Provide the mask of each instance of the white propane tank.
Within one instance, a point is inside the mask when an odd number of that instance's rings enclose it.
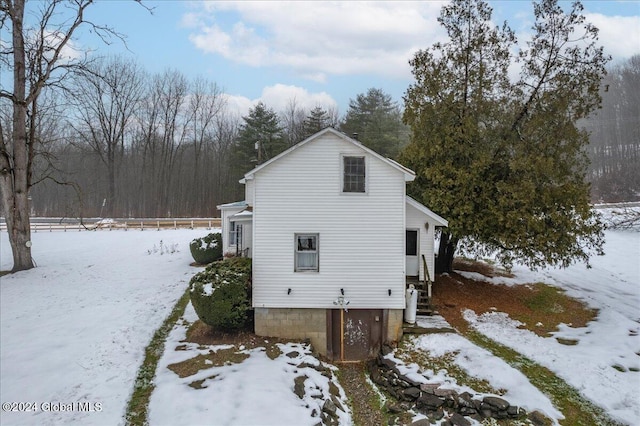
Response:
[[[413,324],[416,322],[417,308],[418,290],[416,290],[414,285],[410,284],[408,289],[406,291],[406,307],[405,311],[404,320],[406,323]]]

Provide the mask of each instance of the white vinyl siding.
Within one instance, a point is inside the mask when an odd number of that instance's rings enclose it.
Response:
[[[333,303],[343,290],[351,308],[403,309],[405,280],[405,176],[403,172],[336,135],[330,133],[297,149],[257,172],[254,177],[253,242],[253,306],[281,308],[335,308]],[[292,267],[295,263],[292,241],[293,235],[307,232],[320,235],[320,267],[317,273],[296,273]],[[342,160],[344,156],[366,157],[367,197],[350,197],[342,195]]]
[[[430,274],[431,280],[434,280],[434,254],[433,250],[434,246],[434,232],[435,226],[430,222],[428,230],[425,226],[425,224],[429,219],[426,215],[407,203],[406,210],[406,225],[408,229],[415,229],[419,230],[419,234],[418,238],[419,244],[419,277],[421,281],[424,277],[424,268],[422,259],[422,255],[424,255],[427,262],[427,266]]]

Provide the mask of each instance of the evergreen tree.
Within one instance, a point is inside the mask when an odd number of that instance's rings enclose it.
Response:
[[[400,108],[397,103],[392,100],[391,96],[380,89],[370,88],[366,94],[358,94],[355,100],[350,99],[349,108],[340,126],[340,130],[351,136],[357,133],[360,142],[384,156],[395,158],[401,149],[408,141],[408,129],[403,123]]]
[[[577,260],[588,261],[591,251],[602,252],[602,226],[589,204],[589,188],[585,180],[587,161],[584,150],[589,138],[575,125],[599,105],[598,87],[607,59],[595,44],[597,29],[584,22],[581,3],[576,2],[566,14],[555,0],[544,0],[534,3],[535,22],[533,38],[519,56],[522,66],[519,80],[513,83],[508,80],[508,69],[516,39],[506,23],[500,27],[491,27],[491,7],[481,0],[454,0],[442,9],[439,21],[447,31],[449,41],[418,52],[410,62],[415,81],[406,92],[404,121],[411,126],[411,142],[402,154],[402,161],[417,172],[417,179],[409,189],[412,194],[448,219],[450,227],[442,235],[436,269],[440,272],[450,271],[455,251],[460,246],[481,256],[496,252],[499,261],[509,267],[516,259],[533,268],[549,265],[566,266]]]
[[[304,128],[305,136],[309,136],[329,126],[331,121],[331,118],[328,112],[319,106],[317,106],[310,111],[309,115],[305,118],[304,123]]]
[[[248,116],[243,116],[244,123],[240,127],[237,140],[234,147],[234,169],[244,174],[256,166],[275,156],[286,149],[287,145],[283,135],[279,117],[273,109],[269,108],[263,103],[259,102],[254,108],[250,108]]]

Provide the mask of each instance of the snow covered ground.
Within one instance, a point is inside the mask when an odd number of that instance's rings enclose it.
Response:
[[[151,425],[196,425],[200,424],[239,425],[314,425],[319,423],[322,410],[327,401],[331,401],[330,380],[327,375],[331,376],[338,393],[333,399],[343,410],[337,409],[336,414],[341,425],[351,424],[344,391],[330,371],[336,367],[327,368],[324,375],[314,367],[322,363],[312,355],[308,345],[296,343],[277,344],[279,351],[270,358],[263,347],[247,348],[230,345],[203,346],[192,343],[184,344],[188,324],[199,319],[189,303],[181,323],[177,324],[168,337],[165,352],[158,365],[154,391],[149,406],[149,421]],[[240,362],[215,366],[210,359],[197,373],[181,378],[167,366],[229,348],[248,357]],[[300,397],[293,392],[296,377],[304,377],[304,395]],[[189,385],[202,380],[197,389]],[[180,401],[180,409],[176,410],[176,400]]]
[[[54,424],[111,425],[122,424],[126,405],[147,344],[185,289],[192,274],[200,270],[189,266],[192,261],[188,246],[189,242],[210,232],[204,229],[159,231],[41,232],[33,234],[33,256],[38,265],[36,269],[0,277],[0,395],[3,403],[24,403],[10,407],[24,411],[5,411],[5,404],[0,415],[0,425],[50,425]],[[0,268],[6,270],[12,267],[11,251],[6,231],[0,234]]]
[[[32,412],[3,411],[0,415],[0,424],[21,425],[96,424],[123,425],[123,416],[145,347],[186,287],[188,280],[198,269],[190,266],[189,242],[210,232],[203,229],[192,230],[71,232],[35,233],[33,237],[37,268],[0,278],[0,395],[3,402],[25,403],[18,406]],[[515,267],[516,276],[509,284],[543,281],[566,289],[569,295],[582,299],[600,311],[598,319],[582,329],[563,328],[557,336],[579,340],[576,346],[561,345],[553,338],[542,338],[519,328],[502,314],[478,315],[469,311],[466,316],[478,330],[548,367],[618,419],[635,425],[640,417],[640,354],[640,233],[632,231],[607,231],[606,256],[592,259],[593,269],[578,265],[565,270],[547,270],[534,273],[522,267]],[[152,424],[168,424],[170,408],[192,423],[210,423],[200,419],[217,398],[234,383],[245,383],[251,377],[253,386],[262,386],[264,380],[276,386],[264,389],[266,402],[283,410],[283,415],[306,416],[309,412],[300,408],[301,400],[292,391],[293,366],[285,359],[267,360],[260,351],[249,350],[251,358],[220,371],[227,383],[212,382],[210,388],[190,391],[166,366],[182,355],[173,349],[182,332],[178,326],[170,336],[165,354],[159,366],[158,386],[149,407]],[[441,341],[443,336],[421,337],[419,345],[422,350],[458,352],[457,362],[475,376],[482,377],[490,370],[497,373],[487,378],[494,386],[508,390],[504,398],[529,409],[539,409],[554,418],[562,418],[542,395],[528,385],[520,374],[458,336]],[[232,425],[249,421],[265,414],[265,405],[245,403],[226,406],[222,414]],[[11,253],[6,232],[0,234],[0,269],[11,268]],[[257,397],[247,384],[240,393],[250,401]],[[323,387],[327,384],[319,379],[304,384]],[[206,401],[192,395],[209,395]]]
[[[599,310],[598,317],[584,328],[574,328],[563,324],[554,337],[543,338],[529,331],[517,328],[519,323],[500,312],[486,313],[479,315],[472,311],[467,311],[464,316],[474,328],[489,337],[521,353],[551,370],[577,389],[582,394],[607,411],[614,419],[632,425],[640,424],[640,232],[636,230],[610,230],[605,233],[605,256],[591,258],[592,269],[588,269],[583,265],[574,265],[566,269],[549,269],[533,272],[522,266],[516,266],[513,271],[516,278],[496,278],[494,282],[515,285],[526,283],[543,282],[565,289],[568,295],[584,301],[590,306]],[[555,337],[579,341],[576,345],[565,345],[558,342]],[[474,274],[459,272],[473,279]]]

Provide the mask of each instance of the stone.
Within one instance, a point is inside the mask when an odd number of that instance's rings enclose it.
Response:
[[[427,419],[420,419],[410,424],[410,426],[430,426],[431,424],[429,420]]]
[[[440,421],[444,416],[444,411],[442,407],[441,407],[436,410],[429,413],[428,416],[429,419],[435,422]]]
[[[294,393],[302,400],[305,394],[305,390],[304,383],[308,377],[306,375],[304,376],[299,376],[294,379]]]
[[[295,351],[293,351],[286,354],[286,356],[290,358],[296,358],[300,355],[299,352]]]
[[[323,411],[331,417],[336,417],[337,413],[337,408],[335,404],[329,399],[326,399],[324,403],[322,409]]]
[[[379,362],[379,365],[384,368],[386,368],[393,371],[395,369],[395,365],[394,361],[391,360],[386,358],[382,358]]]
[[[514,418],[519,417],[519,416],[524,414],[523,410],[519,407],[515,406],[509,406],[507,410],[507,414],[511,417]]]
[[[434,410],[440,407],[444,404],[444,401],[440,398],[434,395],[429,394],[425,393],[418,398],[416,402],[418,406],[425,407],[429,409]]]
[[[381,350],[382,355],[385,356],[393,352],[393,348],[387,344],[383,344]]]
[[[421,394],[421,392],[419,388],[414,387],[410,387],[405,389],[404,388],[403,394],[412,399],[417,399]]]
[[[337,409],[342,411],[345,412],[345,410],[342,404],[337,398],[337,397],[333,395],[332,394],[330,398],[331,400],[337,408]]]
[[[449,419],[450,423],[455,426],[471,426],[471,422],[463,417],[463,416],[457,413],[454,413]]]
[[[436,388],[434,391],[434,395],[442,397],[455,397],[457,400],[457,394],[458,393],[453,390],[449,389]]]
[[[493,407],[497,408],[499,410],[506,410],[509,406],[510,404],[508,402],[501,398],[492,396],[488,396],[483,398],[482,402],[483,402],[492,406]]]
[[[465,416],[469,416],[475,414],[477,414],[477,412],[475,408],[464,406],[463,406],[458,409],[459,413]]]
[[[426,384],[422,383],[424,384],[420,384],[420,390],[422,391],[433,395],[435,390],[436,389],[441,385],[439,384]]]
[[[471,394],[467,392],[463,392],[463,393],[458,395],[458,404],[460,407],[464,407],[472,409],[473,409],[475,413],[475,407]]]
[[[544,426],[548,424],[547,418],[541,412],[537,411],[533,411],[528,414],[528,419],[532,422],[534,426]]]

